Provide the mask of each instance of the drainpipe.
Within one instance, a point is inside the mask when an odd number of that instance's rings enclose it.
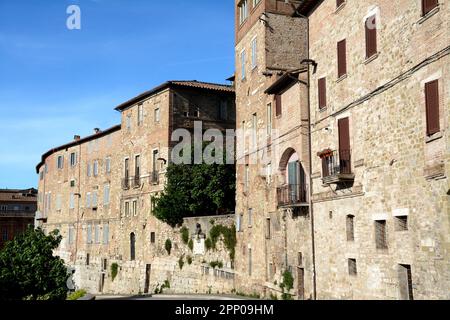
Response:
[[[308,126],[308,133],[309,155],[309,210],[311,222],[311,237],[312,251],[313,285],[313,300],[317,300],[317,287],[316,264],[315,235],[314,213],[312,197],[313,193],[312,165],[312,149],[311,132],[312,134],[311,125],[311,95],[310,91],[311,87],[311,69],[310,67],[312,63],[314,65],[314,72],[318,64],[314,61],[309,59],[310,42],[309,31],[309,18],[296,12],[300,17],[306,20],[307,26],[307,34],[306,32],[307,40],[307,59],[300,62],[303,64],[307,63],[308,73],[307,88],[308,94],[307,92]]]

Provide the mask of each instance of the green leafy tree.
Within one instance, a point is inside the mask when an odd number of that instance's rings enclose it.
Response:
[[[16,237],[14,241],[9,242],[6,246],[0,253],[0,300],[65,300],[67,296],[67,281],[69,277],[68,271],[61,258],[53,256],[53,252],[59,245],[62,239],[57,230],[46,236],[42,230],[36,230],[29,228],[25,233]]]
[[[184,217],[202,216],[234,211],[235,205],[235,165],[227,165],[225,160],[226,156],[223,155],[223,164],[170,164],[167,169],[167,183],[164,191],[160,197],[154,198],[155,204],[154,214],[160,220],[174,226],[181,224]]]

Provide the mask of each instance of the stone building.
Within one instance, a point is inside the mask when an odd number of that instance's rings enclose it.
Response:
[[[246,160],[238,166],[237,214],[243,218],[238,239],[237,287],[247,292],[262,291],[268,296],[279,290],[280,271],[290,270],[296,281],[292,293],[298,298],[337,299],[449,299],[450,285],[449,130],[449,4],[443,0],[367,1],[335,0],[273,1],[241,1],[236,1],[236,70],[237,126],[251,128],[273,127],[265,132],[237,135],[238,144],[245,145],[252,141],[260,141],[256,149],[241,147],[240,157]],[[278,156],[271,156],[271,163],[256,163],[251,160],[252,149],[268,155],[278,145]],[[281,139],[266,139],[268,131],[276,131]],[[311,196],[305,202],[297,186]],[[298,154],[291,158],[292,150]]]
[[[18,235],[22,234],[28,227],[34,225],[34,221],[37,203],[37,190],[30,188],[32,189],[22,190],[0,189],[0,250],[4,247],[5,243],[14,239]]]
[[[57,253],[75,270],[74,279],[78,287],[87,289],[93,293],[149,293],[166,281],[182,283],[178,286],[172,285],[172,290],[204,292],[209,274],[201,273],[213,259],[222,260],[224,267],[218,277],[217,286],[210,289],[228,292],[232,291],[234,278],[229,257],[225,250],[194,255],[185,244],[181,243],[179,231],[157,220],[152,214],[152,199],[164,190],[166,169],[171,160],[171,150],[178,140],[172,141],[172,133],[177,129],[193,131],[195,122],[202,122],[203,132],[209,129],[227,130],[234,129],[235,121],[234,89],[230,86],[193,81],[169,81],[122,104],[115,109],[121,113],[122,124],[104,131],[96,129],[93,135],[82,139],[78,136],[70,143],[51,150],[44,155],[36,170],[40,173],[38,219],[45,230],[59,229],[64,239]],[[175,271],[182,257],[186,258],[191,253],[194,262],[184,269],[189,275]],[[201,222],[204,229],[213,219],[221,219],[228,224],[231,217],[211,217]],[[113,279],[110,267],[116,263],[119,268],[117,279]],[[172,254],[166,253],[165,240],[171,240],[173,247]],[[195,230],[190,229],[190,236],[194,236]]]

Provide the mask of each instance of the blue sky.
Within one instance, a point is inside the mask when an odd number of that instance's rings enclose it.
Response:
[[[38,185],[35,169],[41,155],[51,148],[70,141],[75,133],[86,137],[95,127],[107,128],[120,122],[120,114],[113,110],[116,105],[167,80],[197,80],[223,83],[234,71],[234,27],[233,1],[213,0],[174,0],[168,1],[134,0],[0,0],[0,108],[1,112],[0,139],[0,188],[25,188]],[[81,10],[81,30],[68,30],[66,26],[67,15],[66,10],[70,4],[77,4]]]

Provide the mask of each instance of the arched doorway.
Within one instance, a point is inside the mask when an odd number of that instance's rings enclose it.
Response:
[[[135,261],[135,251],[136,237],[134,233],[131,233],[130,236],[130,259],[131,261]]]
[[[308,202],[307,193],[306,174],[297,152],[291,148],[286,150],[281,159],[279,168],[284,178],[284,185],[278,190],[278,199],[279,205],[296,205]]]

